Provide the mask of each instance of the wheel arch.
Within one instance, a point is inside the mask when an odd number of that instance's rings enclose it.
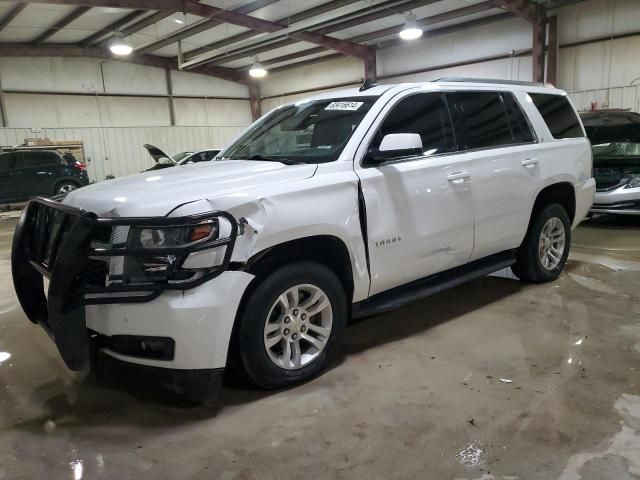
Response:
[[[553,203],[557,203],[563,206],[566,210],[572,224],[576,214],[576,200],[575,189],[572,183],[565,181],[560,181],[546,186],[538,193],[534,202],[529,222],[530,227],[537,213],[541,211],[545,206]]]
[[[73,177],[67,176],[63,177],[60,177],[56,179],[53,183],[52,190],[52,194],[56,194],[58,187],[63,183],[71,183],[75,184],[77,188],[81,188],[82,187],[82,183],[77,179]]]

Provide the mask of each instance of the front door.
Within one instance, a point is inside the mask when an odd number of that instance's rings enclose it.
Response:
[[[401,97],[383,111],[379,123],[367,137],[368,149],[377,148],[385,135],[393,133],[418,133],[422,140],[422,154],[394,159],[371,165],[356,165],[356,172],[360,178],[366,207],[371,276],[370,295],[467,263],[473,249],[474,210],[472,193],[471,158],[455,154],[456,146],[450,115],[443,95],[439,93],[411,93]]]
[[[49,151],[26,150],[18,153],[17,167],[14,174],[15,177],[16,187],[21,193],[21,197],[26,198],[38,195],[50,195],[54,193],[53,190],[54,183],[57,179],[59,168],[59,157],[55,152]]]

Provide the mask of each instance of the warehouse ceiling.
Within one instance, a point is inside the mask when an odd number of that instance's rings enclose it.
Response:
[[[482,0],[242,0],[203,0],[197,4],[206,6],[199,16],[170,9],[170,5],[193,5],[197,2],[116,0],[110,1],[73,1],[55,0],[48,3],[0,3],[0,42],[6,55],[11,47],[14,54],[45,53],[51,56],[73,52],[77,56],[103,50],[111,37],[120,34],[134,47],[133,57],[145,58],[147,63],[165,67],[171,65],[200,73],[231,72],[229,78],[242,74],[254,63],[255,56],[273,72],[349,54],[352,45],[384,48],[400,42],[397,35],[404,25],[406,13],[413,12],[427,37],[511,18],[514,14],[497,7],[498,2]],[[247,28],[245,19],[256,24],[259,28]],[[299,32],[312,32],[316,37],[304,37]],[[227,13],[236,15],[230,23]],[[161,8],[156,11],[141,7],[152,7]],[[539,0],[548,5],[550,0]],[[337,48],[331,48],[336,39]],[[526,3],[530,0],[517,0]]]

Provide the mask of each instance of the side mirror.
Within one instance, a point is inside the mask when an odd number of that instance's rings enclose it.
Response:
[[[384,136],[379,147],[370,149],[366,158],[366,163],[370,164],[379,163],[396,158],[404,157],[421,154],[423,147],[420,135],[415,133],[396,133],[394,134],[388,134]]]

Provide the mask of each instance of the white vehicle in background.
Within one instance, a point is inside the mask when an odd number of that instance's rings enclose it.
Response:
[[[546,282],[558,278],[569,254],[571,231],[589,212],[594,193],[591,150],[578,116],[563,91],[535,84],[455,79],[427,83],[375,86],[326,94],[277,108],[257,121],[212,162],[140,174],[82,188],[59,201],[36,199],[27,206],[15,232],[12,260],[14,282],[21,304],[30,319],[48,329],[67,365],[76,371],[89,365],[92,350],[166,374],[176,390],[195,400],[210,397],[230,363],[260,388],[279,388],[305,381],[324,370],[337,352],[348,319],[377,314],[509,266],[523,281]],[[43,276],[49,278],[48,296],[43,293]]]
[[[172,156],[167,154],[159,148],[153,145],[145,144],[144,147],[153,159],[156,165],[144,171],[152,171],[180,165],[184,165],[206,161],[212,161],[221,150],[220,148],[180,152]]]

